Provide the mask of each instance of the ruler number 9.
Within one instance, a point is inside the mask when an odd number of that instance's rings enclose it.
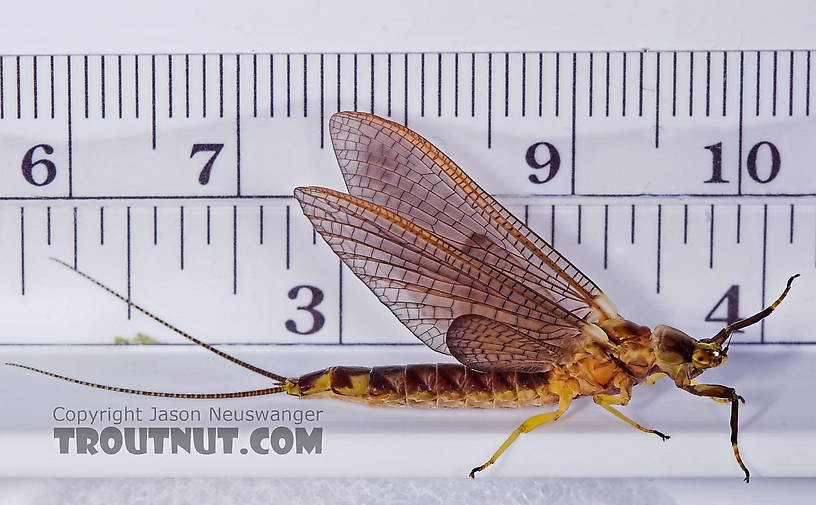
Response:
[[[298,295],[301,290],[308,290],[311,296],[307,304],[302,306],[297,307],[297,310],[302,310],[308,312],[312,318],[312,327],[304,331],[299,330],[295,321],[290,319],[285,322],[285,326],[290,332],[302,335],[307,335],[316,333],[325,325],[325,316],[315,308],[323,301],[324,297],[322,290],[316,287],[307,285],[299,285],[292,288],[288,293],[289,299],[293,300],[297,299]]]
[[[210,177],[212,167],[217,157],[223,148],[225,144],[193,144],[190,155],[190,159],[196,154],[200,152],[211,152],[213,153],[207,161],[199,174],[199,182],[202,186],[208,184]]]
[[[533,184],[543,184],[548,182],[555,177],[560,167],[560,155],[557,149],[551,143],[542,141],[534,144],[529,147],[526,152],[525,157],[528,166],[534,169],[541,169],[549,166],[549,171],[547,175],[544,179],[539,178],[537,174],[532,174],[527,177]],[[546,161],[539,161],[537,154],[542,151],[546,151],[548,154]]]
[[[44,186],[50,184],[56,178],[56,167],[53,161],[45,158],[34,160],[34,156],[36,151],[41,148],[47,155],[53,154],[54,149],[51,145],[45,144],[38,144],[31,148],[24,154],[21,165],[22,174],[26,181],[35,186]],[[40,183],[34,178],[34,168],[38,165],[42,165],[46,170],[46,176]]]

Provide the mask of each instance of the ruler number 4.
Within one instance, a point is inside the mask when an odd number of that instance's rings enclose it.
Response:
[[[729,325],[741,319],[739,315],[739,285],[732,285],[720,299],[705,317],[705,321],[712,322],[721,322]],[[725,317],[715,316],[716,312],[725,304]]]
[[[202,185],[206,185],[209,181],[212,167],[217,157],[223,148],[225,144],[193,144],[190,155],[190,159],[196,154],[200,152],[211,152],[213,153],[207,161],[199,174],[199,183]]]

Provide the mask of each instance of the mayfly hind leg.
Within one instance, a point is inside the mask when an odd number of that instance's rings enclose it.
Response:
[[[489,460],[480,466],[473,468],[469,474],[470,478],[475,478],[476,473],[483,470],[494,463],[509,446],[523,433],[527,433],[544,424],[555,421],[565,413],[568,409],[574,396],[570,393],[566,393],[569,389],[564,387],[564,393],[559,395],[559,401],[557,410],[553,412],[541,414],[529,418],[520,424],[505,441],[495,452]]]
[[[593,396],[593,401],[617,417],[643,432],[655,434],[665,441],[671,437],[659,431],[647,428],[641,425],[623,414],[613,407],[613,405],[626,406],[629,402],[631,398],[631,383],[626,383],[620,387],[620,392],[619,396],[603,394],[597,394]]]

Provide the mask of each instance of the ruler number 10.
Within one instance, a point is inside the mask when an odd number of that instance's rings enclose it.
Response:
[[[755,181],[762,184],[770,182],[775,179],[779,172],[781,164],[781,156],[777,147],[772,143],[768,141],[761,141],[753,146],[748,153],[746,162],[748,175]],[[728,183],[728,180],[723,179],[722,168],[722,141],[708,146],[704,147],[712,153],[712,177],[704,182],[705,183]],[[770,155],[770,169],[767,176],[761,177],[758,172],[757,162],[757,158],[762,150],[767,150]]]

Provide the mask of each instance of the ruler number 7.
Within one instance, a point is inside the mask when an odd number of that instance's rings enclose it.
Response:
[[[213,153],[207,161],[199,174],[199,183],[202,185],[206,185],[209,181],[212,167],[217,157],[223,148],[225,144],[193,144],[190,155],[190,159],[196,154],[200,152],[211,152]]]

